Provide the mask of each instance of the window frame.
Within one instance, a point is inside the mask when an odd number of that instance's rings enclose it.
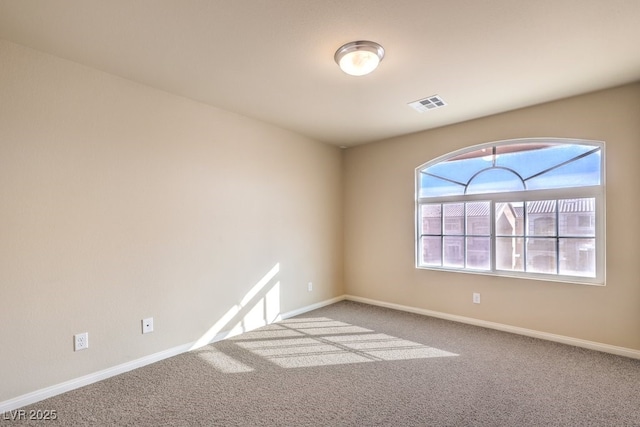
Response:
[[[414,249],[415,257],[415,268],[423,270],[431,270],[530,279],[544,281],[606,286],[606,249],[605,230],[606,226],[605,183],[605,145],[603,141],[563,138],[520,138],[479,144],[451,152],[422,164],[415,169],[415,207],[414,211],[415,241]],[[420,197],[422,171],[438,163],[478,150],[513,144],[552,144],[557,145],[576,144],[596,147],[600,148],[600,185],[500,192],[439,196]],[[496,203],[523,202],[552,200],[575,199],[580,198],[595,198],[595,277],[587,277],[562,274],[540,273],[525,271],[497,270],[496,265],[496,228],[495,209]],[[475,201],[489,201],[490,241],[490,263],[489,270],[481,270],[464,267],[460,268],[445,266],[443,261],[441,266],[427,265],[421,262],[422,251],[421,246],[421,205],[433,203],[467,203]],[[554,238],[559,240],[562,236],[556,233]],[[460,237],[471,237],[466,233]]]

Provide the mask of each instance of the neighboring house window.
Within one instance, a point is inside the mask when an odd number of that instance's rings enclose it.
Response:
[[[441,269],[604,285],[604,143],[596,141],[557,139],[521,139],[480,145],[454,152],[426,163],[416,169],[416,266],[420,268]]]

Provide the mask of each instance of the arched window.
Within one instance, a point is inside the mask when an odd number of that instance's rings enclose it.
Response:
[[[441,269],[604,285],[604,143],[597,141],[558,139],[520,139],[484,144],[457,151],[425,163],[416,169],[416,267],[421,268]]]

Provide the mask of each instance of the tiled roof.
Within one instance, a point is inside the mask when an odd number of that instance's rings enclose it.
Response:
[[[558,212],[563,213],[570,213],[591,212],[595,212],[595,199],[591,198],[585,198],[583,199],[574,199],[558,200],[557,205]],[[551,213],[555,211],[556,205],[555,201],[550,201],[547,200],[543,201],[533,201],[528,203],[528,213],[533,214]],[[522,215],[522,208],[520,208],[519,214]]]
[[[467,216],[488,216],[490,204],[488,203],[475,203],[467,203]],[[447,216],[463,216],[464,212],[463,204],[461,203],[459,204],[445,205],[445,212]]]
[[[569,199],[557,201],[558,211],[561,213],[570,213],[591,212],[595,212],[595,199],[591,198],[585,198],[581,199]],[[539,214],[555,212],[556,201],[552,200],[544,200],[542,201],[534,201],[528,202],[528,214]],[[471,217],[485,216],[489,216],[489,203],[467,202],[467,215]],[[445,204],[446,211],[446,215],[450,217],[460,217],[464,215],[463,203],[456,203],[454,204]],[[523,206],[514,206],[513,210],[516,217],[523,217]],[[428,210],[423,217],[439,217],[440,215],[434,210]]]
[[[595,198],[585,198],[583,199],[559,200],[559,212],[563,213],[576,212],[595,212]]]

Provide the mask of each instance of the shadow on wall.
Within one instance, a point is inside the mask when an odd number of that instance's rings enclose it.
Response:
[[[216,340],[240,334],[274,322],[280,319],[280,282],[276,279],[280,269],[280,264],[276,263],[271,270],[264,275],[249,291],[238,304],[233,306],[204,334],[194,344],[189,350],[194,350],[202,347]]]

